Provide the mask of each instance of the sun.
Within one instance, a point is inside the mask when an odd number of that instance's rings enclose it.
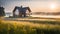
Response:
[[[55,9],[56,8],[56,4],[50,4],[50,9]]]

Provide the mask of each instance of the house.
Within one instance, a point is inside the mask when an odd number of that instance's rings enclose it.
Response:
[[[13,17],[26,17],[27,15],[27,13],[26,15],[27,9],[30,14],[31,12],[31,11],[29,7],[21,7],[23,6],[20,7],[16,6],[13,11]],[[15,14],[16,10],[18,10],[18,15]]]

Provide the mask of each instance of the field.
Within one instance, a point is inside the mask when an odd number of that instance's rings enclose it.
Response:
[[[58,19],[54,19],[54,21],[49,21],[49,18],[47,21],[43,21],[39,20],[41,21],[37,20],[1,20],[0,18],[0,34],[60,34],[60,23],[59,19],[57,20]],[[35,18],[31,18],[29,19],[33,19]],[[26,18],[25,17],[25,19],[26,19]],[[38,18],[37,17],[37,19],[38,19]]]

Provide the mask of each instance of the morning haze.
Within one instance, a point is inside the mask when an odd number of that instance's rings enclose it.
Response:
[[[0,0],[0,34],[60,34],[60,0]],[[5,8],[5,9],[4,10],[4,8]]]
[[[5,12],[12,12],[15,6],[22,6],[20,5],[25,6],[29,6],[31,8],[32,12],[59,12],[60,8],[60,3],[59,5],[60,1],[60,0],[0,0],[0,5],[4,7],[5,8]]]

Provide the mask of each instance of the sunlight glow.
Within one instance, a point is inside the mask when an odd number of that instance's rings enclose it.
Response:
[[[50,4],[50,9],[55,9],[56,8],[56,4]]]

